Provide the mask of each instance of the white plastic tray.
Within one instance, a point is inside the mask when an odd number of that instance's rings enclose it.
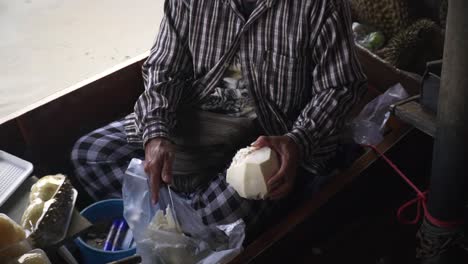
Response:
[[[32,172],[33,166],[30,162],[23,160],[17,157],[0,150],[0,206],[6,201],[23,182]]]

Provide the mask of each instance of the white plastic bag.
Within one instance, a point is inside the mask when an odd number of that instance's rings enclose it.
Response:
[[[353,140],[358,144],[369,145],[376,145],[383,140],[383,134],[382,136],[383,129],[390,115],[389,107],[393,104],[408,97],[408,95],[404,88],[400,84],[396,84],[387,90],[384,94],[380,95],[367,104],[351,124],[351,128]]]
[[[163,263],[193,263],[202,264],[227,262],[240,253],[245,236],[245,225],[243,221],[239,220],[228,225],[218,226],[208,226],[204,225],[201,218],[190,204],[190,200],[172,192],[175,213],[183,233],[173,232],[162,230],[156,230],[148,227],[156,212],[161,209],[165,210],[171,202],[166,188],[160,188],[159,202],[155,207],[151,203],[151,196],[146,175],[143,169],[143,161],[133,158],[126,172],[123,183],[124,216],[132,231],[137,245],[137,254],[141,256],[144,264]]]

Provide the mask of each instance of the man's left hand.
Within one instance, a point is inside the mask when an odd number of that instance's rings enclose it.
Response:
[[[277,173],[268,179],[267,184],[268,194],[268,198],[276,200],[283,198],[289,194],[293,190],[298,164],[299,152],[297,144],[289,137],[285,136],[261,136],[251,145],[256,148],[269,147],[279,155],[280,168]]]

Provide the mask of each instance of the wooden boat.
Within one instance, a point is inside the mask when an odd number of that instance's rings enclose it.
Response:
[[[35,165],[35,175],[41,175],[59,172],[64,172],[72,175],[69,161],[70,151],[73,144],[80,136],[115,119],[121,118],[132,110],[134,103],[144,88],[141,73],[141,66],[146,57],[142,55],[113,68],[105,73],[75,85],[62,95],[53,98],[15,118],[0,125],[0,145],[1,149],[32,161]],[[285,237],[296,227],[311,217],[333,197],[340,192],[380,158],[374,151],[366,150],[348,167],[341,170],[326,186],[321,192],[304,200],[270,226],[255,239],[247,245],[245,249],[232,263],[247,263],[253,261]],[[415,94],[419,89],[419,80],[408,74],[395,69],[363,49],[358,48],[359,57],[369,79],[370,87],[368,93],[358,106],[353,109],[354,115],[369,101],[392,85],[400,82],[411,94]],[[376,147],[382,152],[386,152],[405,138],[411,129],[398,121],[392,118],[388,124],[384,140]]]

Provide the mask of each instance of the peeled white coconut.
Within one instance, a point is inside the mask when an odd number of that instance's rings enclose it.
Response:
[[[266,181],[276,173],[279,169],[279,163],[277,155],[275,151],[268,147],[257,149],[254,147],[245,147],[247,148],[240,149],[234,157],[232,162],[227,171],[227,183],[231,185],[238,193],[241,197],[249,199],[263,199],[267,193],[267,186]]]
[[[22,227],[19,225],[9,217],[6,214],[0,213],[0,249],[10,246],[26,238],[26,234]]]

